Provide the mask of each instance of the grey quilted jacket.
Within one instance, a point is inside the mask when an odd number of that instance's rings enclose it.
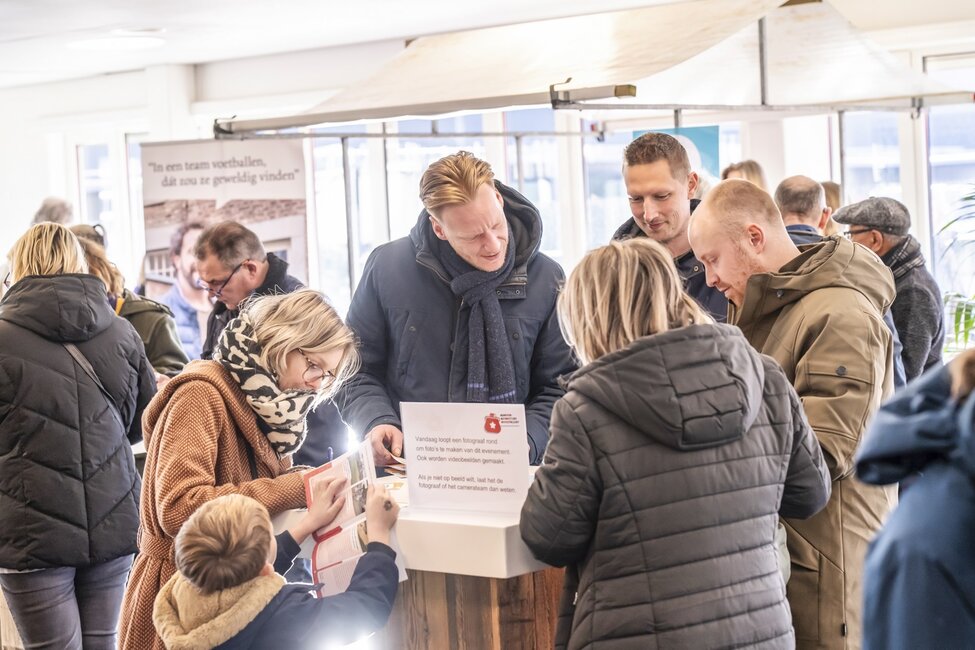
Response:
[[[776,362],[754,351],[736,327],[718,324],[694,326],[646,337],[579,370],[570,378],[566,395],[554,405],[550,442],[522,511],[520,532],[537,558],[554,566],[568,566],[557,634],[557,648],[791,648],[795,645],[789,608],[774,541],[778,517],[810,517],[826,505],[830,492],[829,472],[794,391]]]

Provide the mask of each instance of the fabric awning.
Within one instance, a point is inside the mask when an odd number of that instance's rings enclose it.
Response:
[[[780,4],[783,0],[696,0],[689,2],[653,5],[645,8],[466,31],[418,38],[373,77],[338,94],[307,114],[264,120],[226,120],[219,125],[231,133],[363,120],[435,115],[464,110],[485,110],[510,106],[549,104],[551,86],[572,78],[570,83],[558,86],[559,91],[569,91],[572,98],[594,99],[612,96],[614,86],[630,84],[676,65],[708,49],[751,24]]]
[[[766,16],[768,105],[779,106],[900,103],[908,106],[913,98],[926,97],[934,101],[947,95],[954,102],[972,95],[948,87],[911,68],[889,52],[871,42],[826,1],[776,8]],[[707,50],[654,75],[636,82],[638,91],[636,103],[700,105],[714,104],[754,106],[760,104],[759,45],[758,30],[750,25]]]
[[[453,33],[417,39],[369,80],[341,92],[308,113],[283,118],[217,121],[222,131],[236,133],[333,123],[437,115],[453,112],[551,103],[550,87],[558,83],[557,90],[578,109],[585,100],[604,100],[599,109],[629,109],[652,106],[733,110],[815,106],[837,110],[845,105],[911,107],[921,97],[928,103],[972,102],[972,89],[952,89],[915,70],[871,42],[826,1],[779,7],[783,0],[698,0],[673,4],[658,4],[644,8]],[[767,100],[761,105],[758,19],[765,17]],[[636,98],[606,101],[627,85],[636,85]]]

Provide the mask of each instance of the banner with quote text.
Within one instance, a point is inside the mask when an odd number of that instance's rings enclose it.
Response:
[[[306,282],[309,276],[307,257],[307,214],[305,162],[301,140],[259,140],[231,141],[210,140],[168,143],[143,143],[141,151],[143,198],[147,258],[144,266],[148,294],[152,297],[154,283],[156,292],[167,292],[166,285],[176,281],[177,265],[170,254],[172,235],[185,223],[199,223],[205,226],[225,220],[237,221],[256,233],[267,250],[288,261],[289,273]]]

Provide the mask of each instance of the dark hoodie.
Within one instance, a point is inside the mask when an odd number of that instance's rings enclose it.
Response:
[[[825,505],[830,493],[827,467],[793,389],[777,364],[752,349],[737,328],[720,324],[693,326],[639,339],[623,350],[605,356],[575,373],[553,411],[551,440],[521,513],[522,538],[540,561],[568,568],[557,635],[557,647],[734,647],[793,648],[791,617],[774,542],[778,516],[810,517]]]
[[[971,648],[975,637],[975,563],[971,557],[975,546],[975,393],[960,403],[950,398],[950,381],[947,368],[936,367],[920,377],[881,409],[871,426],[857,460],[857,476],[865,482],[881,485],[897,482],[920,471],[922,475],[911,486],[872,543],[867,556],[864,580],[864,630],[863,645],[864,649]]]
[[[361,371],[344,385],[335,400],[343,419],[360,437],[379,424],[400,425],[399,402],[466,402],[467,354],[454,355],[454,350],[467,350],[469,309],[464,308],[449,286],[449,277],[435,254],[437,241],[429,221],[429,215],[424,209],[410,235],[378,247],[368,258],[346,320],[360,338]],[[512,354],[516,385],[515,401],[526,405],[529,461],[537,464],[546,445],[551,407],[563,393],[556,378],[576,368],[560,331],[555,310],[558,291],[565,277],[560,265],[539,251],[543,224],[536,208],[516,191],[496,181],[496,187],[502,196],[510,233],[509,246],[515,246],[514,270],[497,290]]]
[[[0,302],[0,567],[20,570],[56,567],[88,567],[135,552],[140,482],[129,444],[141,440],[141,413],[155,392],[154,376],[137,333],[127,321],[116,317],[107,302],[102,282],[94,276],[86,275],[29,276],[16,282]],[[100,390],[63,347],[64,342],[74,343],[89,361],[122,416],[120,424]]]

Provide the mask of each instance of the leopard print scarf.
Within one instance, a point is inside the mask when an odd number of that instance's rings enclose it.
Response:
[[[212,359],[218,362],[230,373],[245,395],[246,400],[257,416],[258,424],[279,458],[292,454],[300,448],[306,435],[305,416],[315,400],[314,391],[282,390],[274,373],[262,365],[260,359],[260,348],[255,338],[253,324],[245,312],[229,322],[223,331],[214,350]]]

